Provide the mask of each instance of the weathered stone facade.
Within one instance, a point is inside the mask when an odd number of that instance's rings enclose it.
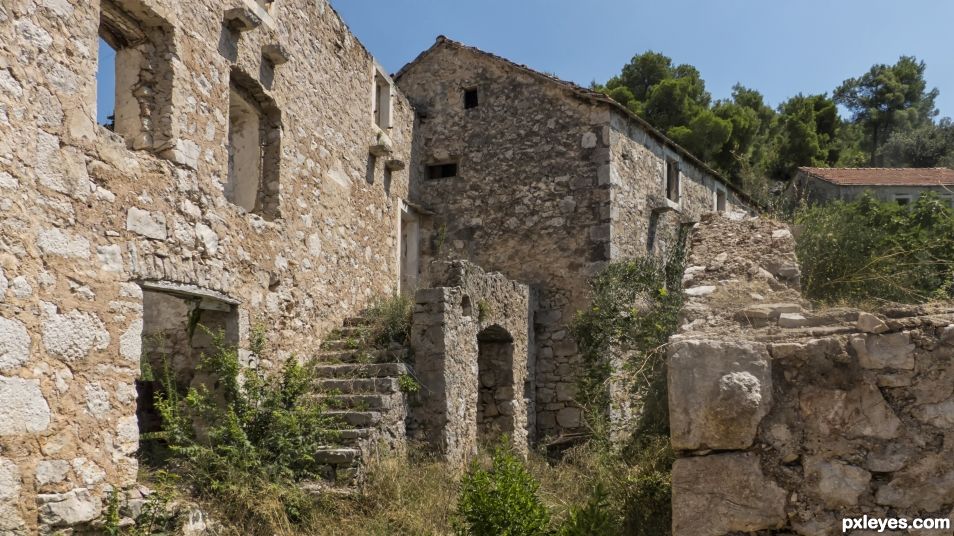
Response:
[[[765,220],[732,221],[715,216],[697,227],[685,283],[692,294],[682,331],[672,338],[669,367],[671,441],[679,456],[673,468],[673,536],[718,536],[758,532],[815,536],[842,534],[842,519],[867,516],[881,518],[954,518],[954,419],[954,366],[954,310],[919,308],[889,310],[882,317],[847,308],[812,312],[799,297],[791,234],[784,225]],[[885,534],[947,534],[951,532],[925,530]]]
[[[160,355],[172,357],[180,384],[196,385],[195,361],[209,341],[186,332],[200,322],[222,330],[247,367],[274,367],[287,357],[319,358],[346,353],[330,333],[360,314],[374,296],[419,290],[413,369],[388,353],[389,362],[324,364],[325,384],[346,390],[346,402],[370,410],[340,409],[359,448],[324,452],[334,479],[353,477],[359,452],[376,439],[398,449],[407,430],[452,460],[465,460],[480,441],[507,432],[518,445],[580,427],[580,411],[574,401],[579,358],[566,324],[586,301],[585,280],[611,260],[664,251],[676,228],[707,210],[737,210],[745,202],[730,189],[720,205],[721,181],[699,162],[607,98],[445,40],[406,69],[397,88],[324,0],[170,2],[165,0],[16,0],[0,5],[0,448],[0,533],[28,534],[81,525],[99,516],[108,490],[131,488],[136,480],[139,433],[152,429],[149,380],[141,373]],[[112,131],[95,123],[99,38],[116,50],[116,108]],[[420,408],[406,405],[396,386],[404,374],[419,375],[424,387]],[[274,353],[271,359],[251,354],[251,333],[261,325]],[[678,177],[675,197],[666,202],[667,169]],[[430,262],[464,258],[497,275],[465,263]],[[462,89],[477,89],[465,109]]]
[[[532,286],[539,296],[533,321],[537,346],[536,394],[537,432],[540,438],[580,429],[580,411],[574,400],[581,359],[567,327],[576,312],[586,304],[586,280],[610,261],[662,252],[681,224],[716,209],[716,188],[727,194],[721,209],[731,211],[746,206],[739,196],[710,169],[610,99],[440,36],[436,44],[397,74],[397,82],[419,114],[415,165],[412,197],[435,214],[421,238],[424,258],[464,258]],[[674,202],[666,200],[666,162],[676,163],[681,193]],[[437,178],[431,174],[439,165],[456,164],[454,175]]]
[[[430,267],[432,288],[417,290],[411,333],[414,369],[422,388],[411,407],[411,437],[423,440],[452,463],[459,463],[472,458],[479,444],[491,445],[504,434],[508,435],[517,449],[526,452],[533,419],[533,334],[528,320],[533,310],[528,286],[507,279],[498,273],[486,274],[478,267],[466,261],[443,262],[435,261]]]
[[[143,285],[154,283],[181,296],[213,300],[234,310],[237,344],[247,348],[250,325],[262,324],[279,356],[316,351],[321,335],[366,305],[371,294],[394,292],[398,279],[399,204],[408,196],[408,173],[391,162],[409,161],[414,112],[397,91],[392,92],[390,128],[378,129],[372,115],[372,83],[379,68],[325,1],[282,0],[265,12],[255,1],[234,2],[257,27],[237,30],[221,1],[173,2],[153,0],[121,0],[108,5],[163,45],[132,75],[158,95],[134,122],[153,136],[124,135],[119,115],[115,133],[94,123],[98,36],[102,33],[100,1],[18,0],[0,5],[0,264],[4,283],[0,303],[0,533],[21,534],[84,522],[99,515],[106,489],[135,483],[138,436],[135,381],[139,374],[144,310]],[[260,186],[274,206],[243,209],[228,201],[230,86],[236,83],[280,110],[280,148],[278,172]],[[385,139],[390,153],[369,168],[369,148],[381,145]],[[280,47],[288,62],[273,53]]]

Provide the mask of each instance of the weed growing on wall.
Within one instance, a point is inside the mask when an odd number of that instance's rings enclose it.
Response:
[[[921,303],[935,299],[950,299],[954,293],[954,210],[932,194],[926,194],[909,206],[877,201],[868,194],[853,202],[837,202],[803,209],[796,217],[796,252],[801,264],[803,293],[809,298],[818,302],[856,304],[874,301],[889,301],[907,303]]]
[[[157,395],[156,405],[163,422],[162,432],[153,435],[163,446],[160,463],[183,478],[193,489],[198,498],[213,502],[231,522],[253,534],[285,533],[296,525],[308,523],[316,504],[296,483],[319,478],[322,468],[313,455],[336,438],[338,423],[326,414],[326,407],[314,397],[315,377],[309,365],[300,365],[293,357],[287,361],[282,371],[270,374],[240,366],[236,349],[224,343],[224,333],[211,333],[214,351],[203,355],[196,372],[209,381],[184,393],[178,390],[167,366],[162,378],[162,392]]]

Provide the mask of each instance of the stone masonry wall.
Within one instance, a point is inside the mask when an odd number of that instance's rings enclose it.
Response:
[[[610,176],[612,216],[611,238],[612,258],[632,258],[654,253],[667,254],[677,237],[682,223],[698,221],[701,215],[716,210],[716,189],[726,192],[725,212],[748,211],[749,207],[733,189],[671,147],[664,144],[641,128],[630,118],[614,111],[608,133],[612,164],[612,171]],[[666,167],[668,161],[677,161],[680,175],[680,202],[671,209],[666,200]]]
[[[812,311],[800,297],[791,233],[781,224],[766,220],[711,217],[696,228],[686,281],[690,301],[682,330],[670,342],[669,382],[672,443],[678,455],[673,468],[673,536],[718,536],[756,533],[813,536],[842,534],[842,519],[864,516],[883,518],[954,518],[954,318],[954,308],[916,307],[887,309],[878,315],[841,308]],[[857,531],[848,534],[950,535],[949,531]]]
[[[121,137],[95,124],[96,58],[100,1],[17,0],[0,5],[0,366],[0,533],[26,534],[87,521],[99,515],[107,489],[135,483],[137,436],[135,380],[139,372],[143,298],[140,283],[166,283],[238,302],[239,344],[247,345],[250,326],[262,323],[279,357],[315,350],[323,332],[361,310],[371,294],[391,292],[396,286],[399,198],[407,198],[407,172],[395,170],[389,183],[383,179],[386,161],[410,159],[412,110],[399,93],[394,96],[389,158],[369,159],[369,146],[382,143],[370,111],[375,63],[324,0],[282,0],[263,15],[253,0],[233,3],[261,16],[261,25],[243,33],[225,28],[224,4],[213,0],[182,2],[147,0],[115,2],[132,18],[157,26],[169,52],[153,58],[163,82],[150,87],[169,88],[159,145],[132,151]],[[264,185],[279,201],[277,216],[268,221],[229,204],[223,192],[228,166],[229,73],[235,73],[281,110],[279,181]]]
[[[421,116],[416,135],[420,139],[417,163],[421,180],[414,183],[414,200],[437,213],[429,239],[424,239],[424,258],[464,258],[511,278],[541,288],[536,322],[539,357],[537,373],[537,426],[540,438],[579,426],[579,410],[574,407],[576,347],[567,334],[565,324],[585,302],[585,280],[608,260],[608,189],[598,184],[598,170],[609,161],[607,153],[587,140],[601,134],[610,114],[605,109],[567,96],[567,90],[474,50],[447,42],[426,53],[397,76],[399,84]],[[458,177],[427,180],[424,166],[452,159],[459,161]],[[463,89],[476,88],[480,104],[475,108],[464,110]]]
[[[474,264],[464,261],[432,263],[431,270],[433,288],[417,290],[411,332],[414,372],[422,388],[411,406],[409,433],[413,439],[422,440],[451,463],[460,464],[467,461],[476,453],[479,441],[492,443],[497,437],[481,436],[478,425],[487,415],[478,415],[478,408],[494,407],[492,415],[508,423],[511,430],[506,430],[517,449],[526,452],[533,416],[533,334],[531,328],[531,303],[529,287],[509,280],[499,273],[486,273]],[[485,370],[481,367],[479,341],[485,339],[506,342],[510,350],[510,369]],[[495,387],[492,400],[479,404],[482,387]],[[511,385],[492,385],[494,378],[510,379]]]

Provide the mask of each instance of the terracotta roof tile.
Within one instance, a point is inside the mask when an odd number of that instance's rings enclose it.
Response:
[[[954,185],[954,170],[946,168],[824,168],[800,167],[799,171],[822,180],[838,185],[850,186],[854,185],[863,186],[923,186]]]

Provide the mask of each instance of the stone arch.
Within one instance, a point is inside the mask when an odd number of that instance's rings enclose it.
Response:
[[[477,419],[477,438],[479,443],[493,442],[503,434],[512,435],[515,429],[517,402],[515,398],[514,379],[514,338],[505,328],[495,324],[485,328],[477,334],[478,352],[478,396]]]

